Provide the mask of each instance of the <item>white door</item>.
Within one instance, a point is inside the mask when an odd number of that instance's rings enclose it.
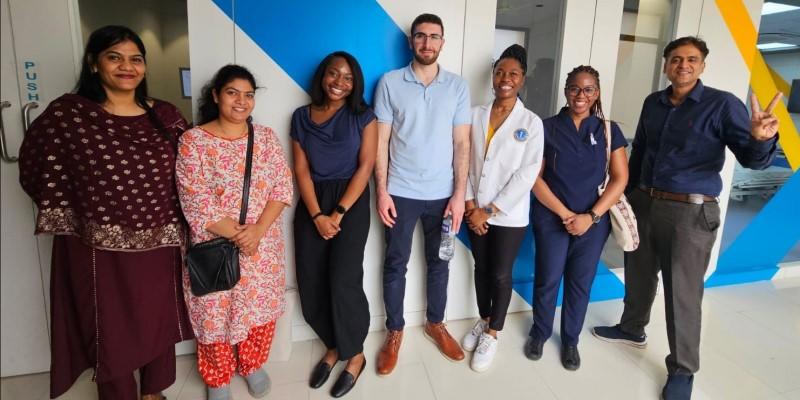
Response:
[[[71,90],[76,82],[81,46],[76,0],[0,0],[1,79],[3,138],[2,160],[0,166],[2,181],[0,270],[2,290],[0,334],[0,373],[3,377],[45,371],[49,370],[49,274],[51,237],[34,237],[34,207],[27,195],[21,190],[16,157],[24,135],[23,110],[27,109],[30,122],[56,97]]]

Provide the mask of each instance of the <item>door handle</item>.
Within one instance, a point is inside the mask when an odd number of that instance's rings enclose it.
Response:
[[[10,107],[12,105],[7,101],[0,101],[0,158],[5,162],[12,163],[17,161],[19,157],[13,157],[8,154],[8,147],[6,141],[5,128],[3,123],[2,112],[5,109]]]
[[[30,115],[30,110],[38,108],[39,104],[36,102],[29,102],[22,107],[22,111],[23,127],[26,134],[29,129],[31,124]]]

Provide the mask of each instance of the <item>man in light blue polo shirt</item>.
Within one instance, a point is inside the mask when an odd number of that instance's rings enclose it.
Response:
[[[441,227],[444,216],[452,215],[454,230],[458,230],[463,216],[466,181],[468,173],[471,117],[468,85],[462,78],[441,68],[436,61],[444,43],[442,21],[437,15],[421,14],[412,23],[409,40],[414,57],[409,66],[386,73],[379,82],[375,94],[375,113],[378,119],[379,143],[375,171],[378,213],[385,226],[386,247],[383,282],[387,336],[377,360],[377,374],[384,375],[390,374],[396,365],[404,327],[403,310],[406,271],[411,249],[413,232],[418,220],[422,221],[427,268],[427,319],[424,332],[436,344],[443,355],[454,361],[461,361],[465,356],[459,345],[447,331],[443,322],[449,273],[448,262],[439,258],[438,250],[441,239]]]

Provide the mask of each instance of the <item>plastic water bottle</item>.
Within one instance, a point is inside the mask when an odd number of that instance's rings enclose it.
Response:
[[[453,221],[452,216],[453,215],[449,215],[443,219],[441,231],[441,241],[439,251],[439,255],[440,259],[447,261],[451,260],[454,255],[454,230],[452,226]]]

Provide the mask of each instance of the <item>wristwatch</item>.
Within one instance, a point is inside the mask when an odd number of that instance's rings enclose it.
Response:
[[[591,216],[592,222],[593,224],[597,224],[600,222],[601,218],[601,216],[596,214],[593,210],[592,211],[591,209],[586,212]]]
[[[488,214],[491,218],[492,217],[496,214],[495,213],[494,209],[491,206],[487,206],[482,208],[484,212]]]
[[[340,204],[336,204],[338,205],[335,208],[335,212],[339,213],[340,214],[345,214],[347,211],[347,209]]]

